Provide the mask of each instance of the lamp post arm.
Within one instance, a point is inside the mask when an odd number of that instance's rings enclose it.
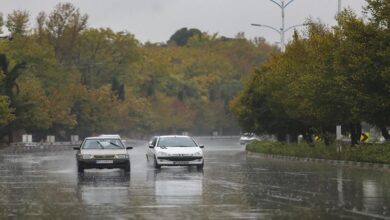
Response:
[[[283,33],[281,31],[273,27],[268,25],[256,24],[251,24],[252,26],[265,27],[273,30],[280,34]]]
[[[291,0],[287,3],[286,3],[284,7],[286,7],[295,0]]]
[[[283,31],[286,32],[296,27],[302,26],[306,26],[309,24],[296,24],[298,25],[294,25],[290,27]]]
[[[282,7],[282,5],[274,0],[269,0],[279,6],[281,9]],[[292,0],[292,1],[293,1],[294,0]]]

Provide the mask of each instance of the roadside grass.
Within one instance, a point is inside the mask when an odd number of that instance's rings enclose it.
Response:
[[[246,146],[247,151],[260,153],[277,155],[301,157],[306,158],[314,158],[332,160],[339,160],[374,163],[390,164],[390,143],[380,144],[362,144],[356,147],[352,147],[343,145],[341,150],[342,151],[338,152],[338,146],[335,144],[328,146],[323,145],[325,144],[317,144],[313,146],[306,144],[287,144],[280,142],[258,141],[254,141]]]

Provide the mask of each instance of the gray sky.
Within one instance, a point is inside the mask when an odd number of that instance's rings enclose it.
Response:
[[[279,29],[281,25],[281,9],[268,0],[70,0],[81,12],[89,14],[89,27],[109,27],[116,31],[126,30],[133,34],[142,42],[165,42],[178,29],[184,27],[195,28],[212,33],[217,33],[229,37],[233,37],[239,32],[245,32],[247,38],[251,38],[259,36],[265,37],[271,43],[278,42],[280,37],[274,30],[250,26],[251,23],[259,23],[269,25]],[[304,22],[306,18],[319,19],[326,24],[334,25],[338,2],[337,0],[295,0],[286,9],[286,27]],[[0,0],[0,11],[5,15],[15,10],[28,10],[34,19],[39,11],[50,12],[57,3],[65,1],[53,0]],[[351,8],[360,15],[363,7],[366,0],[342,0],[342,6]],[[287,34],[289,40],[292,31]]]

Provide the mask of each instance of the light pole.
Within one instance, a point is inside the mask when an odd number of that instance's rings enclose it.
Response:
[[[279,31],[278,29],[267,25],[257,24],[251,24],[252,26],[256,26],[269,28],[279,33],[280,34],[281,52],[285,52],[285,33],[295,27],[302,26],[305,24],[295,25],[294,25],[286,29],[285,28],[285,13],[284,11],[286,7],[294,1],[295,0],[290,0],[286,2],[285,0],[280,0],[280,2],[278,2],[274,0],[269,0],[281,8],[282,20],[282,25]]]
[[[338,15],[341,11],[341,0],[338,0]]]

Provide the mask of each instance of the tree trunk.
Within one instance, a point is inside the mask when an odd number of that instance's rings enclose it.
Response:
[[[362,128],[360,123],[352,123],[350,124],[351,140],[351,146],[353,147],[357,145],[359,143],[361,134],[362,134]]]
[[[292,135],[291,133],[290,139],[291,143],[296,143],[294,144],[298,143],[298,134],[294,133]]]
[[[328,146],[331,144],[331,138],[329,134],[327,133],[329,132],[324,132],[323,135],[324,143],[327,147]]]
[[[307,143],[308,144],[311,146],[314,146],[313,142],[314,144],[313,137],[313,133],[311,129],[310,128],[304,133],[303,137],[304,139]]]
[[[356,124],[356,131],[357,141],[359,144],[360,140],[360,139],[362,135],[362,128],[361,123],[357,123],[359,124]]]
[[[357,145],[356,131],[355,124],[351,123],[350,126],[351,142],[351,147],[353,147]]]
[[[275,136],[277,136],[277,140],[280,142],[285,142],[286,140],[286,134],[284,133],[280,133]]]
[[[390,135],[386,127],[385,126],[381,126],[380,129],[382,133],[382,135],[385,139],[386,140],[390,140]]]

